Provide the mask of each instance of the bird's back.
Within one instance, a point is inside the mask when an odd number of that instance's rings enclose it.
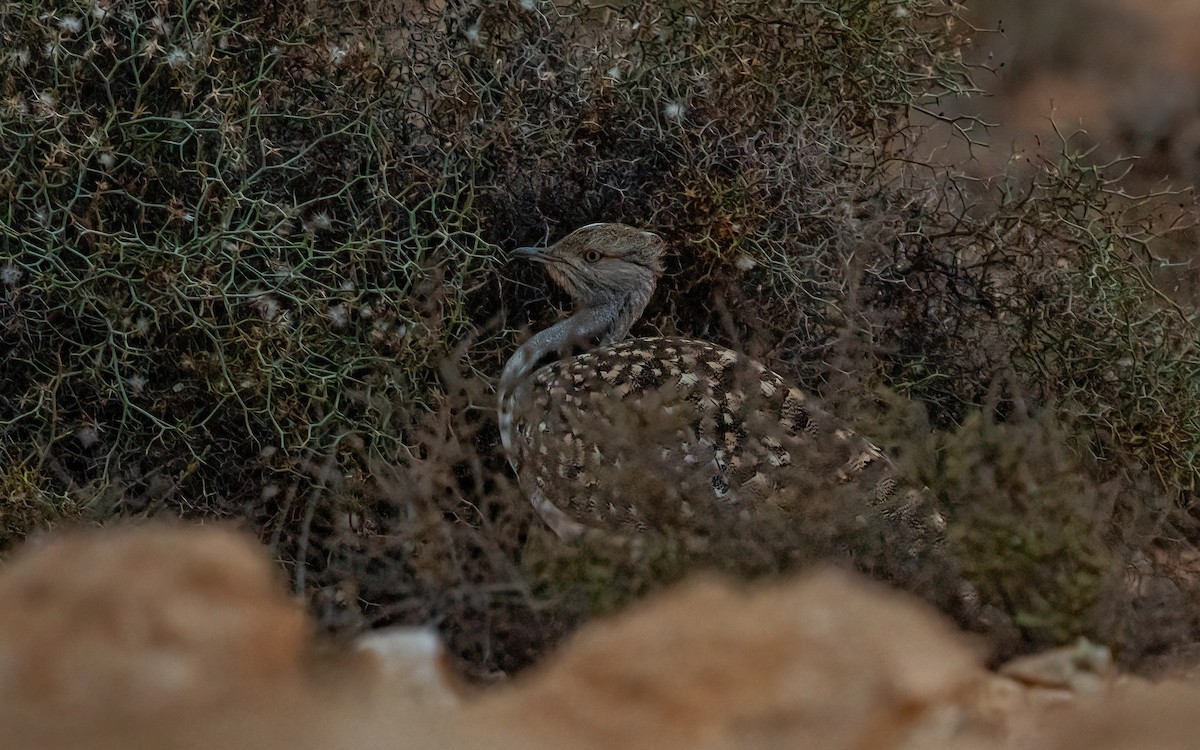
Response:
[[[706,512],[744,514],[807,483],[857,482],[874,503],[887,498],[894,485],[892,466],[876,448],[811,403],[799,389],[789,386],[779,375],[743,355],[707,342],[676,338],[643,338],[627,340],[552,362],[532,372],[511,393],[508,419],[510,455],[524,489],[585,526],[616,530],[662,528],[680,517]]]

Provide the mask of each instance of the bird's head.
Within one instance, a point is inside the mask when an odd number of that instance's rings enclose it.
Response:
[[[619,223],[595,223],[580,228],[547,247],[522,247],[513,251],[512,255],[543,264],[554,282],[570,295],[577,309],[583,309],[625,304],[630,300],[636,300],[644,306],[663,271],[662,254],[666,244],[657,234]]]

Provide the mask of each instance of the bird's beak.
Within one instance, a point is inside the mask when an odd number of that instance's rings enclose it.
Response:
[[[550,258],[547,253],[547,248],[535,247],[519,247],[512,250],[510,254],[512,258],[521,258],[535,262],[543,263],[548,262]]]

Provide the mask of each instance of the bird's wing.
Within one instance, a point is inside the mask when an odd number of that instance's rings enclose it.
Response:
[[[875,447],[810,402],[804,393],[758,363],[721,346],[686,339],[658,338],[630,340],[551,363],[538,370],[516,395],[522,406],[516,416],[521,483],[582,523],[618,528],[670,525],[680,515],[710,510],[743,512],[784,489],[796,494],[822,483],[862,481],[879,491],[895,481],[873,475],[890,472],[890,464]]]

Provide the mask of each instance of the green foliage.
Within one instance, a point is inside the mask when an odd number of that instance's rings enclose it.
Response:
[[[638,597],[679,580],[696,567],[694,557],[684,546],[680,538],[652,536],[638,543],[636,548],[599,538],[586,538],[574,548],[565,548],[556,540],[542,534],[533,537],[524,550],[522,565],[537,584],[534,594],[563,612],[575,613],[580,620],[614,612]]]
[[[1119,568],[1108,539],[1114,513],[1113,500],[1090,479],[1074,454],[1068,450],[1063,433],[1047,420],[1018,419],[999,425],[977,410],[957,430],[932,437],[923,457],[922,477],[947,510],[949,526],[947,552],[986,602],[998,604],[1035,645],[1065,643],[1080,635],[1097,636],[1095,617],[1102,599],[1113,592]]]
[[[49,527],[64,519],[73,519],[81,511],[70,498],[57,496],[44,488],[37,471],[28,465],[14,462],[3,462],[0,471],[0,521],[0,545],[7,546],[14,541],[22,539],[29,529]]]

